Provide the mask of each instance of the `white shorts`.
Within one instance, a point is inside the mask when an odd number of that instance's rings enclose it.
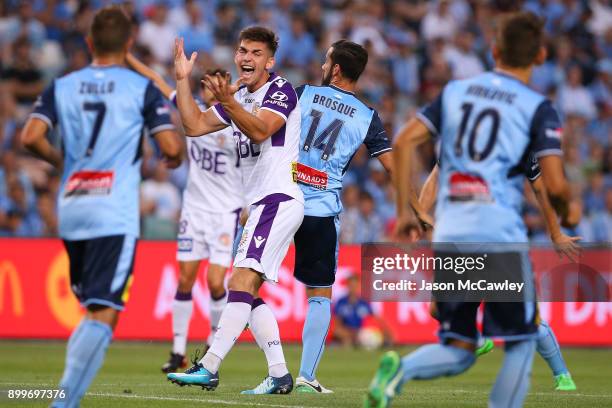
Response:
[[[223,213],[203,211],[185,204],[182,209],[177,240],[177,261],[193,261],[205,259],[209,259],[209,263],[227,267],[231,266],[232,248],[241,209],[240,208],[230,212]]]
[[[304,214],[304,204],[287,195],[278,193],[270,195],[250,206],[249,216],[242,234],[234,261],[234,267],[250,268],[262,274],[266,281],[278,282],[278,272],[282,261],[286,254],[294,235],[302,222]]]

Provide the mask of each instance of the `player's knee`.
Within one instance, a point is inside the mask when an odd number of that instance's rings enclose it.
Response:
[[[229,281],[228,286],[229,290],[234,291],[241,291],[250,293],[255,296],[261,283],[261,277],[253,270],[246,268],[236,268],[232,274]]]
[[[94,304],[87,307],[87,318],[101,322],[110,326],[113,331],[117,324],[119,316],[119,311],[107,306]]]
[[[195,283],[195,282],[197,275],[192,276],[183,274],[180,274],[178,282],[178,291],[181,292],[191,292],[192,289]]]

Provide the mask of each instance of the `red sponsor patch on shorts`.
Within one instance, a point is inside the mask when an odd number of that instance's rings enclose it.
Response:
[[[492,201],[492,199],[488,185],[484,179],[475,175],[465,173],[453,172],[450,177],[450,196],[451,201]]]
[[[84,195],[107,195],[111,193],[114,177],[114,171],[90,171],[84,170],[72,174],[68,180],[64,189],[64,197]]]
[[[323,190],[327,189],[328,179],[328,175],[324,172],[300,163],[293,163],[293,178],[294,182],[305,184],[313,187],[317,189]]]

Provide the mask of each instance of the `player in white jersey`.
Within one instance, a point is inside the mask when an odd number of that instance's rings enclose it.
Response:
[[[239,44],[234,60],[243,86],[230,85],[229,78],[219,75],[206,77],[205,84],[212,91],[219,103],[203,113],[199,110],[191,94],[189,79],[197,54],[192,54],[188,60],[183,52],[183,40],[177,40],[175,58],[177,86],[177,103],[187,135],[201,135],[231,126],[238,143],[241,165],[244,164],[243,179],[249,214],[238,248],[229,285],[228,302],[223,312],[212,344],[203,358],[184,373],[170,373],[167,378],[180,385],[197,385],[213,390],[219,383],[218,368],[248,322],[259,345],[265,352],[269,368],[268,375],[258,387],[244,393],[255,394],[287,394],[293,389],[293,380],[287,369],[281,345],[277,322],[271,310],[257,295],[264,281],[277,282],[278,270],[292,238],[302,221],[304,208],[302,192],[293,179],[292,168],[297,159],[300,133],[300,111],[297,95],[289,82],[269,71],[274,66],[274,56],[278,43],[276,35],[268,29],[261,27],[250,27],[240,33]]]
[[[210,346],[227,298],[224,283],[225,274],[231,263],[231,252],[244,199],[242,192],[242,176],[232,129],[229,127],[205,136],[187,138],[187,151],[189,158],[189,176],[183,195],[183,203],[177,240],[177,259],[180,271],[178,285],[172,308],[173,345],[169,360],[162,367],[162,371],[166,373],[174,372],[178,369],[186,367],[186,347],[189,325],[193,310],[192,290],[196,280],[201,260],[208,259],[207,284],[210,293],[209,308],[209,318],[211,329],[207,342]],[[128,54],[127,61],[134,70],[152,80],[158,87],[164,96],[176,104],[174,89],[157,73],[136,59],[132,54]],[[204,110],[218,102],[211,91],[203,86],[200,93],[202,104],[199,109]],[[211,75],[218,73],[227,74],[226,70],[214,69],[206,72]]]

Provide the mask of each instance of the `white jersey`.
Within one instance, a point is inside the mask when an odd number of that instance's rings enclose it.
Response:
[[[228,212],[244,206],[242,175],[239,165],[239,160],[232,129],[226,128],[219,131],[198,137],[187,138],[187,145],[189,160],[189,176],[183,195],[184,204],[212,212]]]
[[[228,128],[198,137],[187,137],[187,151],[189,159],[189,172],[187,184],[183,192],[183,207],[193,207],[201,211],[225,213],[244,207],[245,203],[243,191],[242,174],[235,141],[232,128]],[[176,107],[176,95],[174,91],[169,97]],[[199,105],[201,110],[205,110],[204,105]]]
[[[283,193],[303,203],[303,196],[301,190],[294,180],[292,168],[293,164],[297,162],[301,127],[301,115],[297,95],[291,84],[285,79],[270,72],[270,77],[265,85],[252,93],[245,87],[240,88],[234,97],[244,109],[255,114],[261,109],[269,110],[281,116],[287,122],[277,132],[260,144],[256,144],[250,141],[230,119],[219,103],[211,109],[223,123],[231,125],[238,147],[246,203],[253,204],[274,193]]]

